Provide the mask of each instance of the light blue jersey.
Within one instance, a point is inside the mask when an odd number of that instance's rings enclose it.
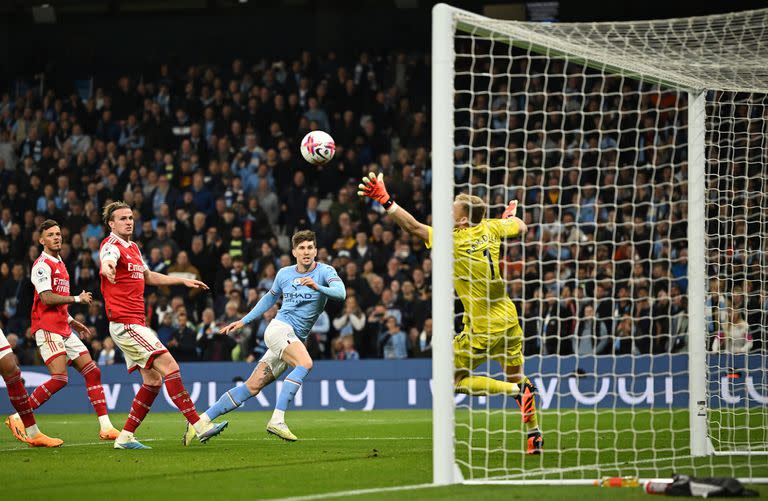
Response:
[[[278,271],[270,291],[259,301],[254,309],[242,319],[247,324],[260,316],[276,303],[278,298],[282,297],[282,305],[276,316],[277,320],[290,324],[298,338],[305,340],[317,319],[324,309],[328,298],[342,300],[347,296],[343,283],[333,267],[323,263],[315,263],[308,273],[299,273],[295,265],[282,268]],[[318,286],[319,290],[315,290],[308,286],[298,284],[299,279],[310,276]]]
[[[345,286],[332,266],[315,262],[307,273],[299,273],[296,266],[284,267],[278,271],[270,291],[261,298],[256,305],[241,321],[246,324],[254,321],[276,304],[278,299],[282,296],[282,305],[275,318],[291,326],[296,336],[303,340],[307,339],[308,334],[325,307],[328,298],[343,301],[346,296]],[[285,425],[284,418],[286,409],[298,391],[311,368],[297,365],[286,378],[278,396],[274,413],[267,428],[267,432],[275,434],[286,440],[294,441],[296,438]],[[258,392],[252,393],[247,384],[233,387],[203,414],[209,421],[235,409]],[[310,276],[318,289],[298,284],[299,280]],[[188,428],[184,441],[185,446],[194,436],[194,428]]]
[[[299,279],[309,276],[319,285],[331,287],[333,282],[343,283],[333,267],[323,263],[317,263],[308,273],[299,273],[296,266],[292,266],[281,268],[275,278],[270,293],[276,295],[282,294],[282,304],[275,318],[292,326],[297,337],[303,340],[307,337],[312,327],[324,309],[329,295],[304,285],[298,285]]]

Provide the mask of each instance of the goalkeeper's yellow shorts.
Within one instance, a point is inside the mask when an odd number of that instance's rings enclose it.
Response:
[[[523,364],[522,348],[523,332],[519,323],[507,330],[498,333],[484,334],[472,333],[466,330],[455,337],[453,342],[454,356],[454,364],[456,369],[472,370],[481,364],[491,359],[495,360],[503,366],[518,366]]]

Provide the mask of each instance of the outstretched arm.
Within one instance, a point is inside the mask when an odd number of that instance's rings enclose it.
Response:
[[[418,221],[407,211],[397,205],[387,192],[383,179],[383,175],[371,173],[365,177],[359,185],[358,195],[370,198],[380,203],[385,209],[390,216],[398,225],[403,230],[412,235],[416,236],[426,242],[429,242],[429,227]]]
[[[259,300],[254,308],[240,320],[233,322],[222,328],[219,332],[222,334],[227,334],[235,330],[239,330],[256,319],[260,317],[276,303],[279,296],[270,290]]]
[[[516,236],[518,233],[522,236],[526,234],[527,230],[527,225],[523,221],[523,220],[515,216],[516,211],[518,206],[518,201],[515,199],[510,201],[506,209],[502,214],[501,219],[506,220],[511,220],[515,222],[519,231],[510,236]]]
[[[279,296],[270,290],[260,299],[252,310],[240,320],[245,324],[247,324],[260,317],[273,306],[277,301]]]
[[[166,275],[148,270],[145,270],[144,275],[146,284],[149,285],[161,286],[166,285],[183,285],[189,288],[197,288],[207,290],[208,286],[204,283],[200,281],[192,279],[186,279],[178,277]]]

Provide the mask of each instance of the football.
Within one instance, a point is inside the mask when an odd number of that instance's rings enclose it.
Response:
[[[311,164],[316,165],[321,165],[326,163],[332,159],[335,153],[335,143],[333,139],[328,133],[321,131],[311,131],[302,139],[300,149],[305,160]]]

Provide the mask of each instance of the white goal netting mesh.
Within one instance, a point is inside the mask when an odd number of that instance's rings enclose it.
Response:
[[[524,337],[525,372],[538,389],[537,403],[545,453],[526,455],[526,427],[512,398],[456,396],[456,460],[466,481],[592,479],[607,476],[667,477],[674,473],[768,477],[765,453],[768,440],[768,391],[766,329],[768,322],[768,174],[766,165],[768,66],[768,10],[711,17],[632,23],[540,24],[492,20],[468,14],[456,14],[454,77],[454,190],[482,197],[490,206],[490,217],[498,217],[510,199],[520,200],[518,215],[529,225],[526,236],[501,243],[500,273],[517,308]],[[706,276],[706,331],[691,338],[707,345],[707,435],[715,455],[693,458],[689,449],[688,368],[688,204],[705,214]],[[706,91],[705,158],[706,200],[689,200],[689,90]],[[504,368],[489,357],[476,371],[503,380]],[[461,331],[462,308],[456,301],[456,331]]]
[[[710,405],[708,436],[716,453],[742,454],[760,452],[768,455],[768,367],[766,353],[768,309],[768,154],[766,148],[768,137],[768,97],[764,94],[729,92],[710,92],[708,96],[706,138],[708,166],[706,173],[706,233],[707,295],[706,314],[707,347],[710,351],[707,374]],[[762,464],[768,464],[768,457],[762,456]]]

